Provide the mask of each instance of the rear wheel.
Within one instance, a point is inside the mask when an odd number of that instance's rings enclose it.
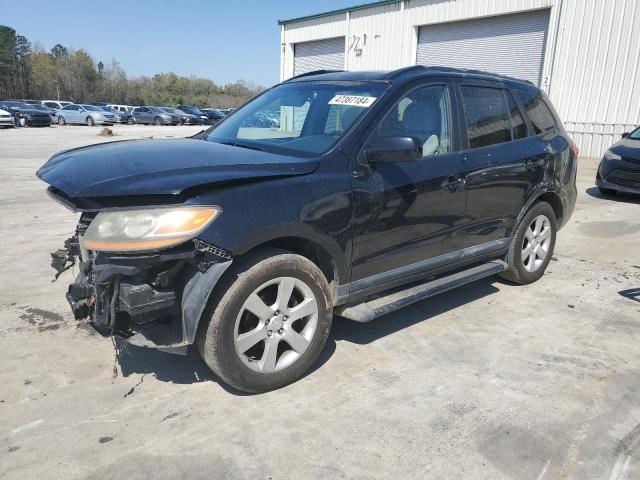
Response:
[[[519,284],[526,284],[534,282],[541,278],[545,271],[552,256],[555,244],[557,228],[555,213],[552,207],[547,202],[538,202],[531,207],[518,226],[512,239],[506,259],[509,266],[508,270],[503,273],[501,277]]]
[[[24,117],[20,117],[19,120],[19,125],[22,127],[26,127],[27,125],[27,119]]]
[[[127,124],[130,125],[134,125],[135,123],[135,121],[133,117],[129,117],[127,120]]]
[[[202,319],[197,339],[198,348],[207,365],[224,381],[236,389],[252,393],[256,393],[280,388],[302,377],[317,359],[328,337],[332,318],[327,281],[317,266],[304,257],[279,250],[269,250],[245,259],[230,268],[216,288]]]
[[[58,119],[58,124],[62,126],[66,125],[66,121],[64,117],[63,116],[59,116]]]
[[[616,190],[607,188],[598,187],[599,192],[604,195],[614,195],[618,192]]]
[[[95,121],[94,121],[93,117],[89,116],[86,119],[86,125],[89,126],[93,126],[95,125]]]

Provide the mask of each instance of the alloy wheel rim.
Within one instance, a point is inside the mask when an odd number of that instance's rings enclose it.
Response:
[[[252,370],[261,373],[272,373],[283,370],[298,361],[311,344],[318,326],[318,303],[310,287],[299,279],[292,277],[279,277],[266,282],[253,291],[247,298],[241,308],[236,319],[234,331],[234,344],[236,352],[244,364]]]
[[[545,261],[549,253],[549,249],[551,241],[551,224],[548,218],[544,215],[538,215],[531,223],[526,230],[521,252],[521,260],[525,270],[529,272],[534,272],[541,268]]]

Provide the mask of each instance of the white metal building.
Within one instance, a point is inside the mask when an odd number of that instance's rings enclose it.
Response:
[[[306,72],[319,69],[372,70],[389,70],[411,65],[439,65],[486,70],[530,80],[541,87],[548,93],[571,135],[585,156],[598,156],[624,132],[630,130],[640,123],[640,0],[388,0],[281,22],[281,80]]]

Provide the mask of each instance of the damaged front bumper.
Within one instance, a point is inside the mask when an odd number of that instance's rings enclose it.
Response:
[[[76,235],[65,242],[65,248],[52,253],[52,266],[59,274],[75,265],[80,267],[74,282],[68,288],[66,296],[76,319],[87,320],[100,334],[124,336],[133,345],[153,348],[174,353],[186,353],[186,347],[194,342],[200,320],[214,286],[232,262],[231,253],[197,239],[180,246],[160,252],[125,254],[86,251],[82,246],[83,220],[81,219]]]

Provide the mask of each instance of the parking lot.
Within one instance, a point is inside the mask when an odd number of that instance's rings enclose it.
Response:
[[[631,456],[640,446],[640,377],[638,373],[640,329],[640,199],[629,196],[601,197],[593,185],[598,159],[580,159],[578,182],[579,198],[571,222],[560,232],[553,260],[543,280],[528,286],[513,286],[491,277],[362,325],[338,319],[321,360],[308,376],[284,389],[261,395],[241,395],[219,384],[194,351],[184,357],[130,347],[116,361],[113,344],[74,320],[63,295],[73,275],[68,271],[54,284],[49,253],[59,248],[74,229],[77,217],[50,199],[34,171],[54,152],[91,143],[124,139],[182,137],[199,131],[201,127],[155,127],[113,126],[114,137],[99,137],[100,127],[25,128],[0,131],[0,226],[6,237],[0,255],[3,272],[0,288],[0,478],[359,478],[616,479],[640,477],[640,462]]]

